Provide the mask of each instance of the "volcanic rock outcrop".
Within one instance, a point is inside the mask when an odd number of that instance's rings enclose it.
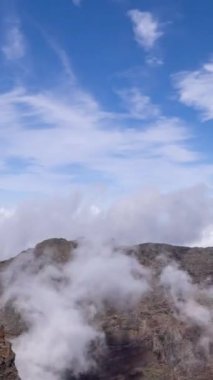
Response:
[[[0,326],[0,380],[20,380],[17,370],[15,366],[15,355],[13,351],[12,352],[11,344],[6,340],[3,326]]]
[[[91,354],[96,359],[96,367],[76,377],[69,369],[64,371],[63,380],[205,380],[213,379],[213,323],[212,319],[213,313],[213,248],[195,248],[179,247],[163,244],[143,244],[133,247],[122,248],[124,254],[136,257],[140,264],[150,269],[152,273],[152,290],[145,295],[135,308],[120,312],[108,304],[105,309],[98,317],[96,322],[105,335],[105,346],[103,350],[95,346],[90,348]],[[79,244],[75,242],[69,242],[63,239],[51,239],[37,245],[35,249],[21,254],[13,260],[18,261],[21,257],[23,263],[25,256],[32,255],[34,260],[38,260],[37,271],[43,265],[47,265],[52,260],[58,265],[65,265],[72,258],[72,254]],[[5,308],[0,311],[0,324],[5,324],[6,334],[8,338],[20,335],[27,327],[20,314],[16,312],[14,305],[9,303]],[[18,376],[14,366],[14,355],[11,350],[10,344],[5,341],[4,333],[0,329],[0,358],[1,362],[0,379],[19,380]],[[10,266],[12,260],[0,264],[0,273]],[[171,273],[171,284],[165,287],[166,273]],[[180,280],[175,282],[175,271],[181,271]],[[31,265],[31,260],[26,261],[26,265]],[[176,268],[172,273],[171,268]],[[166,267],[167,272],[163,272]],[[186,285],[182,284],[186,280]],[[175,285],[175,290],[171,287]]]

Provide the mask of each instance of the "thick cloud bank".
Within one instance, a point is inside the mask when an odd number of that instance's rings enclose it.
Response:
[[[51,237],[63,237],[69,239],[75,239],[81,237],[85,237],[89,239],[98,238],[103,241],[114,239],[119,244],[132,244],[150,241],[184,245],[198,243],[202,241],[203,245],[210,243],[211,229],[213,222],[213,202],[206,187],[198,186],[175,192],[161,193],[156,190],[144,190],[134,196],[124,197],[118,200],[110,201],[107,194],[96,194],[84,196],[78,193],[65,197],[54,197],[47,199],[25,202],[14,210],[0,209],[0,243],[1,249],[0,258],[4,259],[15,255],[22,250],[33,246],[38,242]]]

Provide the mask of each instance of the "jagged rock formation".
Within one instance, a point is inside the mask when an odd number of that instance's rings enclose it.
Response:
[[[154,291],[146,296],[136,308],[127,312],[118,312],[112,309],[109,305],[96,321],[106,334],[106,345],[104,353],[94,346],[92,355],[96,358],[97,367],[89,373],[80,375],[79,380],[208,380],[213,379],[213,341],[209,342],[208,352],[200,343],[203,332],[202,326],[198,323],[192,323],[186,319],[181,319],[176,309],[172,306],[168,296],[158,282],[159,274],[166,263],[174,261],[185,271],[190,274],[194,284],[208,283],[208,285],[213,284],[213,248],[195,248],[179,247],[163,244],[143,244],[129,248],[123,248],[126,254],[136,256],[141,264],[150,268],[154,274],[153,279],[153,285]],[[72,252],[77,246],[77,242],[69,242],[63,239],[52,239],[36,245],[36,249],[27,253],[33,255],[35,260],[39,262],[38,269],[42,265],[48,265],[50,259],[58,265],[65,265],[72,256]],[[21,316],[17,314],[12,305],[8,305],[5,309],[0,311],[0,322],[5,323],[7,337],[19,335],[26,327],[22,321]],[[14,366],[14,356],[10,350],[7,363],[11,364],[15,377],[0,377],[0,379],[18,379]],[[76,380],[68,370],[62,378],[68,380]],[[0,272],[9,266],[11,261],[0,264]],[[209,306],[213,308],[213,297]],[[11,347],[5,343],[8,351]],[[23,259],[26,252],[20,255]],[[30,260],[25,264],[30,266]],[[202,299],[201,304],[207,302]],[[1,342],[5,342],[4,337]]]
[[[76,247],[77,249],[77,242],[75,241],[68,241],[64,239],[59,239],[56,238],[52,239],[46,240],[36,245],[36,246],[33,252],[36,258],[43,257],[48,264],[48,260],[52,260],[57,263],[65,263],[71,258],[72,252]]]
[[[0,380],[20,380],[17,370],[15,366],[15,355],[13,351],[12,352],[11,344],[6,340],[3,326],[0,326]]]

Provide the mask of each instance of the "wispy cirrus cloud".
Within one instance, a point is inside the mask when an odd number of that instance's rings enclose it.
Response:
[[[63,72],[63,73],[69,80],[71,85],[75,83],[76,79],[73,68],[72,69],[71,59],[68,55],[66,51],[57,43],[55,39],[51,36],[40,26],[38,26],[38,28],[43,37],[46,42],[48,47],[54,52],[56,57],[58,61],[61,65]]]
[[[133,88],[125,89],[118,91],[118,94],[121,98],[124,104],[129,112],[129,114],[132,118],[141,119],[141,120],[146,119],[151,119],[160,116],[160,110],[158,106],[152,103],[152,102],[149,96],[143,94],[138,88],[134,87]]]
[[[58,61],[61,65],[60,76],[60,82],[53,79],[50,85],[38,79],[39,86],[33,89],[30,82],[26,81],[19,72],[18,79],[19,86],[15,85],[9,90],[2,90],[0,97],[1,114],[0,123],[0,150],[1,190],[6,191],[17,191],[31,193],[36,192],[41,193],[55,191],[65,191],[72,186],[79,186],[91,184],[99,184],[111,187],[121,192],[144,186],[156,186],[162,189],[166,189],[193,185],[199,182],[207,182],[213,172],[213,167],[204,163],[201,154],[192,146],[190,128],[182,119],[164,116],[159,105],[153,103],[151,98],[136,87],[132,87],[119,90],[117,94],[122,101],[125,108],[124,112],[106,110],[91,92],[82,87],[76,77],[68,56],[65,50],[51,38],[42,34],[46,46],[57,55],[56,66],[58,71]]]
[[[203,120],[209,120],[213,119],[213,101],[212,103],[213,95],[213,62],[210,61],[197,70],[191,71],[186,71],[178,73],[173,76],[174,85],[178,93],[178,97],[180,102],[199,111]]]
[[[163,36],[164,33],[161,25],[155,16],[150,12],[142,12],[136,9],[135,9],[128,11],[128,15],[133,24],[133,28],[135,39],[140,46],[147,50],[148,50],[152,49],[159,38]]]
[[[6,24],[5,34],[4,38],[4,42],[2,48],[2,52],[7,60],[18,60],[24,57],[26,50],[26,43],[25,38],[22,32],[20,22],[17,20],[8,20]]]
[[[144,185],[156,185],[162,187],[171,187],[172,179],[179,180],[179,185],[189,185],[197,182],[197,174],[202,164],[202,174],[204,182],[213,169],[200,163],[200,155],[190,147],[190,135],[186,125],[179,119],[165,117],[150,103],[150,109],[145,121],[140,114],[143,110],[137,107],[137,103],[143,102],[137,93],[137,99],[130,106],[129,113],[123,114],[106,112],[91,95],[75,85],[69,93],[62,92],[58,89],[33,93],[26,88],[18,88],[0,96],[0,102],[3,106],[1,113],[0,130],[1,139],[4,143],[1,150],[0,159],[5,168],[1,173],[1,188],[34,191],[49,190],[53,187],[59,189],[64,189],[72,184],[77,184],[89,181],[95,183],[116,184],[116,187],[126,189]],[[10,166],[12,157],[30,163],[22,168],[22,173],[16,171]],[[127,127],[131,118],[132,127]],[[190,162],[195,167],[187,167]],[[170,177],[168,181],[168,172]]]

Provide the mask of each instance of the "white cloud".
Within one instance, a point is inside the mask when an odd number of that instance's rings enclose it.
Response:
[[[4,222],[5,220],[5,219],[9,218],[14,214],[14,210],[5,208],[6,207],[1,207],[0,210],[0,223]]]
[[[148,66],[153,67],[162,66],[164,63],[163,59],[159,57],[150,55],[151,56],[147,56],[146,61],[147,65],[150,65]]]
[[[163,35],[163,30],[162,32],[161,26],[156,18],[149,12],[142,12],[138,10],[134,9],[129,11],[128,14],[133,24],[133,27],[135,38],[139,45],[148,50],[152,48],[155,44],[158,39]]]
[[[49,48],[54,52],[57,58],[60,63],[63,70],[63,74],[69,79],[71,85],[75,83],[76,79],[71,63],[71,61],[70,57],[62,47],[56,42],[54,38],[47,33],[46,30],[40,27],[39,29],[47,43]]]
[[[178,187],[187,186],[197,183],[198,179],[205,182],[212,173],[212,166],[202,165],[197,162],[200,158],[197,152],[190,148],[190,135],[187,127],[180,119],[162,117],[157,106],[152,104],[150,99],[136,90],[129,90],[122,94],[129,110],[127,114],[105,112],[93,97],[74,84],[68,93],[58,89],[33,93],[21,87],[0,95],[1,112],[0,129],[1,144],[0,159],[3,169],[1,173],[1,187],[6,190],[29,191],[49,191],[52,187],[56,190],[62,190],[73,184],[80,184],[87,173],[91,181],[116,184],[116,187],[125,190],[144,185],[152,185],[169,188],[178,181]],[[10,167],[7,168],[7,161],[11,157],[29,164],[18,173],[10,172]],[[78,165],[80,176],[72,169],[72,165]],[[135,119],[141,126],[128,127]],[[196,163],[194,167],[188,167],[183,164]],[[202,177],[196,173],[202,168]],[[143,117],[147,119],[144,125]]]
[[[7,27],[5,35],[5,43],[3,44],[2,51],[5,56],[7,60],[18,60],[24,57],[26,49],[26,44],[24,36],[21,30],[20,22],[16,21],[14,22],[9,22],[7,23]]]
[[[174,80],[175,88],[177,89],[180,102],[181,102],[201,112],[202,120],[208,120],[213,119],[213,65],[211,61],[201,67],[199,70],[182,72],[173,76]]]
[[[132,89],[118,91],[118,96],[119,94],[129,112],[130,116],[130,117],[138,119],[146,119],[155,118],[159,116],[160,116],[160,112],[159,107],[153,104],[152,103],[150,98],[142,93],[138,88],[130,88]]]
[[[1,260],[15,255],[22,250],[33,246],[38,242],[51,237],[63,237],[69,239],[75,239],[82,236],[89,239],[94,236],[96,240],[107,241],[115,240],[116,244],[133,244],[151,241],[156,242],[179,244],[192,244],[201,240],[203,233],[213,222],[213,203],[212,198],[206,189],[200,186],[195,186],[190,188],[171,192],[161,192],[156,189],[150,188],[144,189],[136,194],[123,197],[118,193],[117,199],[112,200],[111,194],[106,191],[92,189],[82,192],[73,192],[68,196],[50,196],[26,201],[15,208],[7,211],[4,207],[3,215],[0,219],[0,232]],[[94,213],[94,209],[99,211]]]
[[[151,99],[137,88],[128,88],[118,92],[126,107],[127,112],[115,112],[105,111],[99,102],[88,92],[81,88],[74,74],[69,58],[64,50],[46,35],[47,44],[56,54],[64,70],[60,77],[61,83],[50,88],[45,86],[37,91],[31,91],[27,84],[20,87],[15,87],[10,91],[0,93],[1,116],[0,121],[0,152],[1,186],[2,191],[21,192],[26,194],[35,193],[64,192],[75,186],[81,186],[90,183],[107,186],[118,192],[126,192],[146,186],[152,186],[166,190],[195,185],[199,182],[209,182],[213,172],[213,166],[202,163],[202,155],[192,148],[190,129],[181,119],[164,116],[159,106],[153,103]]]

